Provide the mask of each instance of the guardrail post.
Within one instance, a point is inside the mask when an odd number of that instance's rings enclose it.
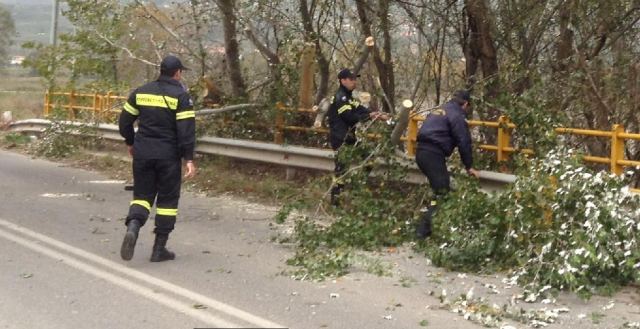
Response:
[[[45,94],[44,101],[44,105],[43,114],[45,118],[49,116],[50,106],[50,99],[51,95],[50,94],[50,90],[47,90]]]
[[[93,116],[95,121],[101,120],[101,115],[99,103],[99,97],[97,91],[95,91],[93,97]]]
[[[509,146],[511,134],[510,135],[510,130],[508,126],[510,120],[505,116],[500,116],[498,122],[497,150],[497,161],[502,162],[508,160],[509,154],[505,149]]]
[[[106,101],[104,105],[105,108],[103,109],[106,111],[110,111],[111,109],[111,103],[112,91],[108,91],[107,95],[106,96]]]
[[[275,124],[274,139],[274,143],[280,144],[284,144],[284,126],[285,120],[284,115],[284,111],[285,105],[281,102],[277,102],[275,109],[276,113],[275,114]]]
[[[624,139],[619,136],[619,134],[624,133],[624,127],[619,124],[615,124],[612,129],[611,150],[611,172],[617,175],[622,174],[624,170],[623,166],[619,164],[619,161],[624,160]]]
[[[409,114],[409,121],[407,129],[406,151],[408,155],[413,156],[416,154],[416,145],[418,129],[418,121],[416,118],[416,113],[412,110]]]
[[[75,112],[74,108],[75,104],[75,94],[74,90],[71,90],[69,96],[69,105],[68,110],[69,116],[71,120],[75,120]]]

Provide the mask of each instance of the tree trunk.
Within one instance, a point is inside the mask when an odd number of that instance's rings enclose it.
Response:
[[[462,48],[465,60],[465,71],[466,89],[472,90],[477,80],[477,73],[479,58],[480,58],[477,34],[477,28],[474,20],[470,20],[466,15],[463,19],[463,26],[461,36],[461,40]]]
[[[492,100],[496,98],[498,94],[499,88],[497,76],[498,72],[497,54],[492,35],[491,12],[490,14],[487,0],[466,0],[466,7],[469,24],[470,50],[474,56],[479,56],[483,77],[485,84],[484,93],[484,97]],[[494,108],[488,108],[487,119],[492,120],[496,120],[500,114],[498,110]]]
[[[114,52],[111,54],[110,59],[112,72],[113,84],[114,86],[119,84],[118,68],[117,66],[118,62],[117,55],[114,50]]]
[[[315,97],[315,104],[319,104],[322,99],[327,95],[329,82],[330,69],[329,62],[322,51],[319,37],[316,31],[313,29],[312,18],[308,7],[307,0],[299,0],[300,8],[300,13],[305,33],[304,34],[305,41],[315,43],[315,53],[320,75],[320,79]]]
[[[217,4],[222,14],[223,25],[225,46],[225,50],[226,66],[228,71],[232,89],[232,94],[234,97],[243,98],[247,98],[246,86],[244,81],[242,75],[239,57],[239,44],[237,39],[236,22],[234,11],[235,0],[218,0]]]
[[[384,102],[384,112],[389,112],[393,111],[392,95],[389,94],[389,76],[386,63],[382,59],[378,48],[375,44],[371,50],[378,73],[382,91],[390,103]],[[366,10],[367,5],[365,0],[356,0],[356,5],[362,32],[365,37],[369,36],[373,36],[371,27],[371,23],[368,17]],[[382,2],[386,2],[387,12],[388,14],[388,0],[379,0]],[[390,47],[390,44],[386,46],[386,39],[385,41],[385,47]],[[384,7],[384,3],[381,3],[381,7]],[[388,59],[389,62],[392,59]],[[393,86],[392,82],[391,86]]]
[[[573,54],[573,32],[569,26],[571,14],[572,1],[567,1],[559,8],[559,29],[560,33],[556,47],[556,57],[557,63],[554,69],[558,72],[563,72],[569,67],[567,61]]]
[[[381,27],[383,35],[383,40],[384,60],[383,64],[386,77],[386,86],[384,89],[388,99],[389,112],[393,113],[395,108],[395,84],[392,49],[392,39],[390,31],[391,25],[389,18],[389,14],[390,0],[379,0],[379,15]]]
[[[199,62],[199,76],[205,76],[207,68],[206,64],[207,60],[207,53],[204,44],[202,36],[202,29],[203,25],[199,15],[201,15],[197,10],[197,4],[196,0],[191,0],[190,4],[192,19],[193,17],[195,28],[195,37],[197,40],[198,48],[197,50],[198,56],[196,56]]]

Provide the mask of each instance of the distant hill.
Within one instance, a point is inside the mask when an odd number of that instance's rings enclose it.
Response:
[[[15,22],[17,34],[14,45],[9,50],[9,55],[25,55],[25,51],[20,46],[27,41],[34,41],[44,43],[48,43],[50,38],[51,21],[53,0],[0,0],[0,4],[5,6],[11,13]],[[58,32],[61,33],[71,32],[73,28],[70,22],[60,13],[59,19]],[[172,0],[154,0],[157,5],[171,4]],[[60,1],[60,8],[65,9],[64,1]],[[121,0],[122,3],[128,3],[132,0]]]
[[[9,10],[14,20],[17,34],[15,38],[15,43],[9,51],[9,55],[25,55],[25,51],[20,47],[24,42],[33,41],[45,43],[49,43],[50,33],[51,19],[53,0],[0,0],[0,4]],[[72,30],[72,26],[67,19],[60,15],[59,24],[59,32],[67,32]]]

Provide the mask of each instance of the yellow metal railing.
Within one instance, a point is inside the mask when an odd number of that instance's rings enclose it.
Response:
[[[640,140],[640,134],[625,132],[623,126],[618,124],[614,124],[611,131],[607,131],[567,128],[555,128],[555,132],[559,134],[565,134],[586,136],[605,137],[610,138],[611,148],[610,156],[606,157],[592,156],[588,155],[583,157],[584,161],[593,163],[608,164],[611,172],[618,175],[623,173],[625,167],[631,167],[640,166],[640,161],[631,160],[625,159],[624,150],[625,140]],[[472,120],[468,121],[470,127],[478,126],[495,128],[498,130],[497,139],[497,145],[480,145],[478,148],[496,152],[499,163],[508,159],[510,153],[518,152],[528,154],[532,154],[534,150],[528,149],[516,149],[510,146],[511,133],[516,126],[508,120],[505,116],[501,116],[497,122],[479,121]],[[425,117],[412,115],[410,118],[408,130],[407,150],[411,155],[415,154],[415,149],[418,126],[418,122],[423,121]],[[640,189],[633,189],[634,192],[640,192]]]
[[[614,124],[611,131],[606,131],[566,128],[556,128],[555,132],[559,134],[604,137],[610,138],[611,152],[609,157],[603,157],[587,155],[582,158],[587,162],[608,164],[612,173],[622,174],[625,167],[631,167],[640,166],[640,161],[625,159],[624,154],[625,140],[640,140],[640,134],[625,132],[622,125]],[[496,121],[485,121],[469,120],[468,124],[472,127],[487,127],[497,129],[496,145],[480,144],[478,148],[496,153],[496,158],[499,163],[508,160],[511,153],[533,154],[533,149],[517,149],[511,146],[512,131],[516,128],[515,124],[511,123],[507,117],[502,116]],[[284,143],[284,131],[303,131],[326,134],[329,130],[322,128],[315,128],[286,125],[284,112],[315,113],[313,110],[288,108],[281,103],[276,104],[274,143]],[[411,155],[415,155],[419,122],[423,121],[425,117],[411,112],[406,137],[402,138],[405,142],[407,153]],[[640,189],[633,189],[634,192],[640,192]]]
[[[69,120],[76,119],[81,113],[90,112],[91,119],[102,121],[106,119],[115,118],[122,111],[120,106],[127,98],[110,93],[104,94],[76,93],[72,92],[46,92],[44,102],[44,116],[48,116],[53,108],[57,107],[67,110]],[[640,134],[625,132],[622,125],[614,124],[611,131],[607,131],[567,128],[556,128],[555,132],[561,134],[602,137],[610,138],[611,150],[609,157],[604,157],[587,155],[582,158],[588,162],[610,165],[611,172],[619,175],[623,173],[625,167],[640,166],[640,161],[625,159],[624,154],[625,140],[640,140]],[[497,161],[502,162],[508,160],[511,153],[534,154],[532,149],[517,149],[511,146],[511,133],[516,126],[505,116],[501,116],[497,121],[483,121],[469,120],[468,124],[472,127],[487,127],[497,129],[496,145],[480,144],[479,149],[495,152]],[[275,119],[274,142],[280,144],[284,143],[284,132],[289,131],[299,131],[326,134],[329,130],[322,128],[286,125],[285,112],[315,114],[315,110],[307,109],[289,108],[279,102],[276,104]],[[406,144],[407,154],[415,155],[419,122],[423,121],[425,117],[411,112],[406,135],[402,139]],[[370,135],[369,137],[375,138],[379,136]],[[633,191],[640,192],[637,188]]]
[[[75,91],[65,92],[53,92],[47,91],[44,98],[44,104],[43,113],[45,117],[49,116],[54,108],[60,108],[66,110],[68,119],[74,120],[79,117],[83,117],[88,113],[90,119],[102,121],[114,118],[120,113],[121,109],[119,105],[125,101],[126,97],[116,95],[109,91],[107,94],[89,93],[76,93]]]

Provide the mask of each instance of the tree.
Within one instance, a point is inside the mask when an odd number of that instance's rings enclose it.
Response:
[[[7,53],[7,49],[13,42],[13,38],[15,34],[15,28],[13,19],[10,12],[0,4],[0,31],[3,31],[0,34],[0,60],[5,60]]]
[[[395,82],[393,66],[393,59],[391,43],[391,26],[389,16],[390,2],[387,0],[379,0],[377,10],[373,10],[371,4],[365,0],[356,0],[356,6],[361,30],[364,36],[373,36],[373,25],[370,13],[372,11],[377,14],[379,20],[377,28],[381,29],[383,43],[382,46],[382,55],[377,45],[372,49],[374,62],[378,72],[378,76],[385,101],[383,106],[386,112],[394,112],[395,86]]]
[[[247,97],[246,86],[242,74],[240,62],[240,52],[237,31],[235,11],[235,0],[216,0],[216,3],[222,15],[223,27],[224,32],[225,50],[226,65],[231,85],[232,95],[235,97],[239,97],[243,98]]]
[[[482,75],[485,85],[484,96],[492,100],[496,98],[498,94],[498,63],[497,52],[492,31],[493,31],[493,22],[492,17],[494,16],[489,7],[489,1],[485,0],[465,0],[466,27],[463,31],[462,46],[467,66],[466,73],[468,88],[471,89],[477,80],[477,71],[479,62],[482,71]],[[495,120],[499,115],[499,110],[495,108],[490,107],[487,114],[487,120]]]
[[[316,60],[318,64],[320,76],[320,81],[316,92],[315,103],[319,104],[322,99],[327,95],[329,78],[330,64],[323,51],[321,43],[321,37],[317,31],[321,31],[321,22],[323,22],[323,15],[327,12],[318,14],[317,26],[314,28],[312,16],[316,8],[309,8],[308,1],[306,0],[299,0],[299,9],[304,31],[304,38],[306,42],[312,42],[315,46]],[[314,1],[313,0],[312,5],[319,6],[318,2]],[[327,9],[329,6],[324,6],[320,9]]]

